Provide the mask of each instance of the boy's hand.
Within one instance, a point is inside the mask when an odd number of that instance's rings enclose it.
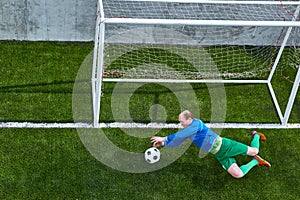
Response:
[[[153,147],[157,147],[164,146],[164,143],[166,139],[164,138],[166,137],[153,136],[151,139],[152,144],[153,142]]]

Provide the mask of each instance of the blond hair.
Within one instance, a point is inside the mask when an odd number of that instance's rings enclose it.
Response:
[[[184,110],[180,115],[184,116],[184,117],[186,120],[191,119],[193,119],[193,113],[188,110]]]

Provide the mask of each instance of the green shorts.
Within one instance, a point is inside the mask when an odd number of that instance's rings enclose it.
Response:
[[[238,155],[247,155],[248,147],[248,146],[242,143],[226,138],[222,138],[222,144],[220,150],[215,154],[214,155],[215,157],[227,172],[229,168],[233,163],[236,163],[236,159],[234,157]]]

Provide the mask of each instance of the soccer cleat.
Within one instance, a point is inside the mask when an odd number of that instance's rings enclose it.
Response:
[[[260,136],[260,141],[266,141],[266,137],[263,133],[255,131],[254,130],[251,134],[253,138],[255,134],[259,134]]]
[[[261,158],[261,157],[257,155],[256,154],[253,158],[257,160],[258,162],[258,166],[262,166],[271,167],[271,164],[267,161]]]

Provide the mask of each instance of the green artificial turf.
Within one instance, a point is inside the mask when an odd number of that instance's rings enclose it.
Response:
[[[300,156],[299,147],[300,143],[298,130],[260,130],[267,135],[267,141],[261,144],[260,155],[272,163],[272,168],[257,167],[252,170],[242,179],[234,179],[220,166],[213,156],[209,155],[202,159],[197,158],[198,150],[193,144],[182,157],[170,165],[160,170],[148,173],[136,174],[121,172],[106,166],[91,156],[82,144],[76,130],[64,129],[0,129],[0,136],[0,183],[0,193],[1,199],[282,199],[299,199],[299,160]],[[221,135],[246,143],[250,142],[250,130],[225,129]],[[119,147],[132,149],[132,144],[123,145],[119,137],[118,142]],[[141,139],[140,150],[149,146],[146,141]],[[119,129],[110,129],[106,133],[121,134]],[[237,157],[240,163],[246,162],[251,158]],[[170,130],[164,130],[159,134],[167,134]],[[135,140],[134,144],[139,143]]]
[[[298,129],[272,129],[262,130],[267,136],[267,141],[261,144],[260,155],[272,163],[272,168],[259,167],[255,168],[242,179],[235,179],[222,169],[211,154],[202,159],[198,158],[198,149],[193,145],[177,160],[169,166],[154,172],[135,174],[118,171],[105,165],[92,156],[84,145],[75,129],[10,129],[2,128],[0,132],[0,199],[274,199],[299,199],[299,164],[300,154],[299,147],[300,143]],[[93,51],[93,43],[22,42],[13,42],[1,41],[0,46],[0,64],[1,68],[0,79],[0,121],[8,122],[12,121],[29,122],[73,122],[72,105],[72,92],[78,70],[86,57]],[[248,84],[241,85],[231,84],[226,84],[226,122],[265,123],[280,123],[266,85]],[[159,110],[155,112],[148,111],[158,104],[165,108],[167,122],[178,123],[177,116],[180,110],[180,101],[169,88],[159,84],[144,84],[130,96],[129,109],[132,119],[136,122],[148,123],[152,120],[159,122],[164,121],[159,114]],[[149,138],[142,138],[126,135],[122,129],[104,129],[106,136],[117,146],[125,150],[135,152],[142,152],[151,145]],[[191,84],[193,92],[196,96],[201,119],[209,123],[212,119],[211,112],[212,104],[210,92],[220,86],[209,87],[205,84]],[[101,106],[101,122],[115,122],[111,107],[111,99],[116,83],[103,83]],[[285,109],[292,83],[282,76],[276,76],[273,80],[273,84],[281,109]],[[251,141],[250,130],[240,129],[225,129],[219,132],[222,136],[231,138],[247,144]],[[290,122],[299,123],[300,119],[300,96],[298,92],[291,115]],[[190,94],[190,88],[186,89],[186,85],[177,84],[176,89],[182,92],[183,96]],[[163,129],[156,135],[167,135],[178,130],[174,129]],[[239,164],[246,162],[251,158],[243,157],[238,157]],[[290,70],[288,74],[292,81],[295,74],[295,70]],[[189,108],[189,104],[181,106]]]
[[[79,68],[84,59],[93,50],[92,43],[68,43],[34,42],[14,42],[2,41],[0,44],[0,64],[1,68],[0,79],[0,121],[22,121],[51,122],[56,121],[61,122],[68,121],[72,121],[72,95],[74,82]]]

